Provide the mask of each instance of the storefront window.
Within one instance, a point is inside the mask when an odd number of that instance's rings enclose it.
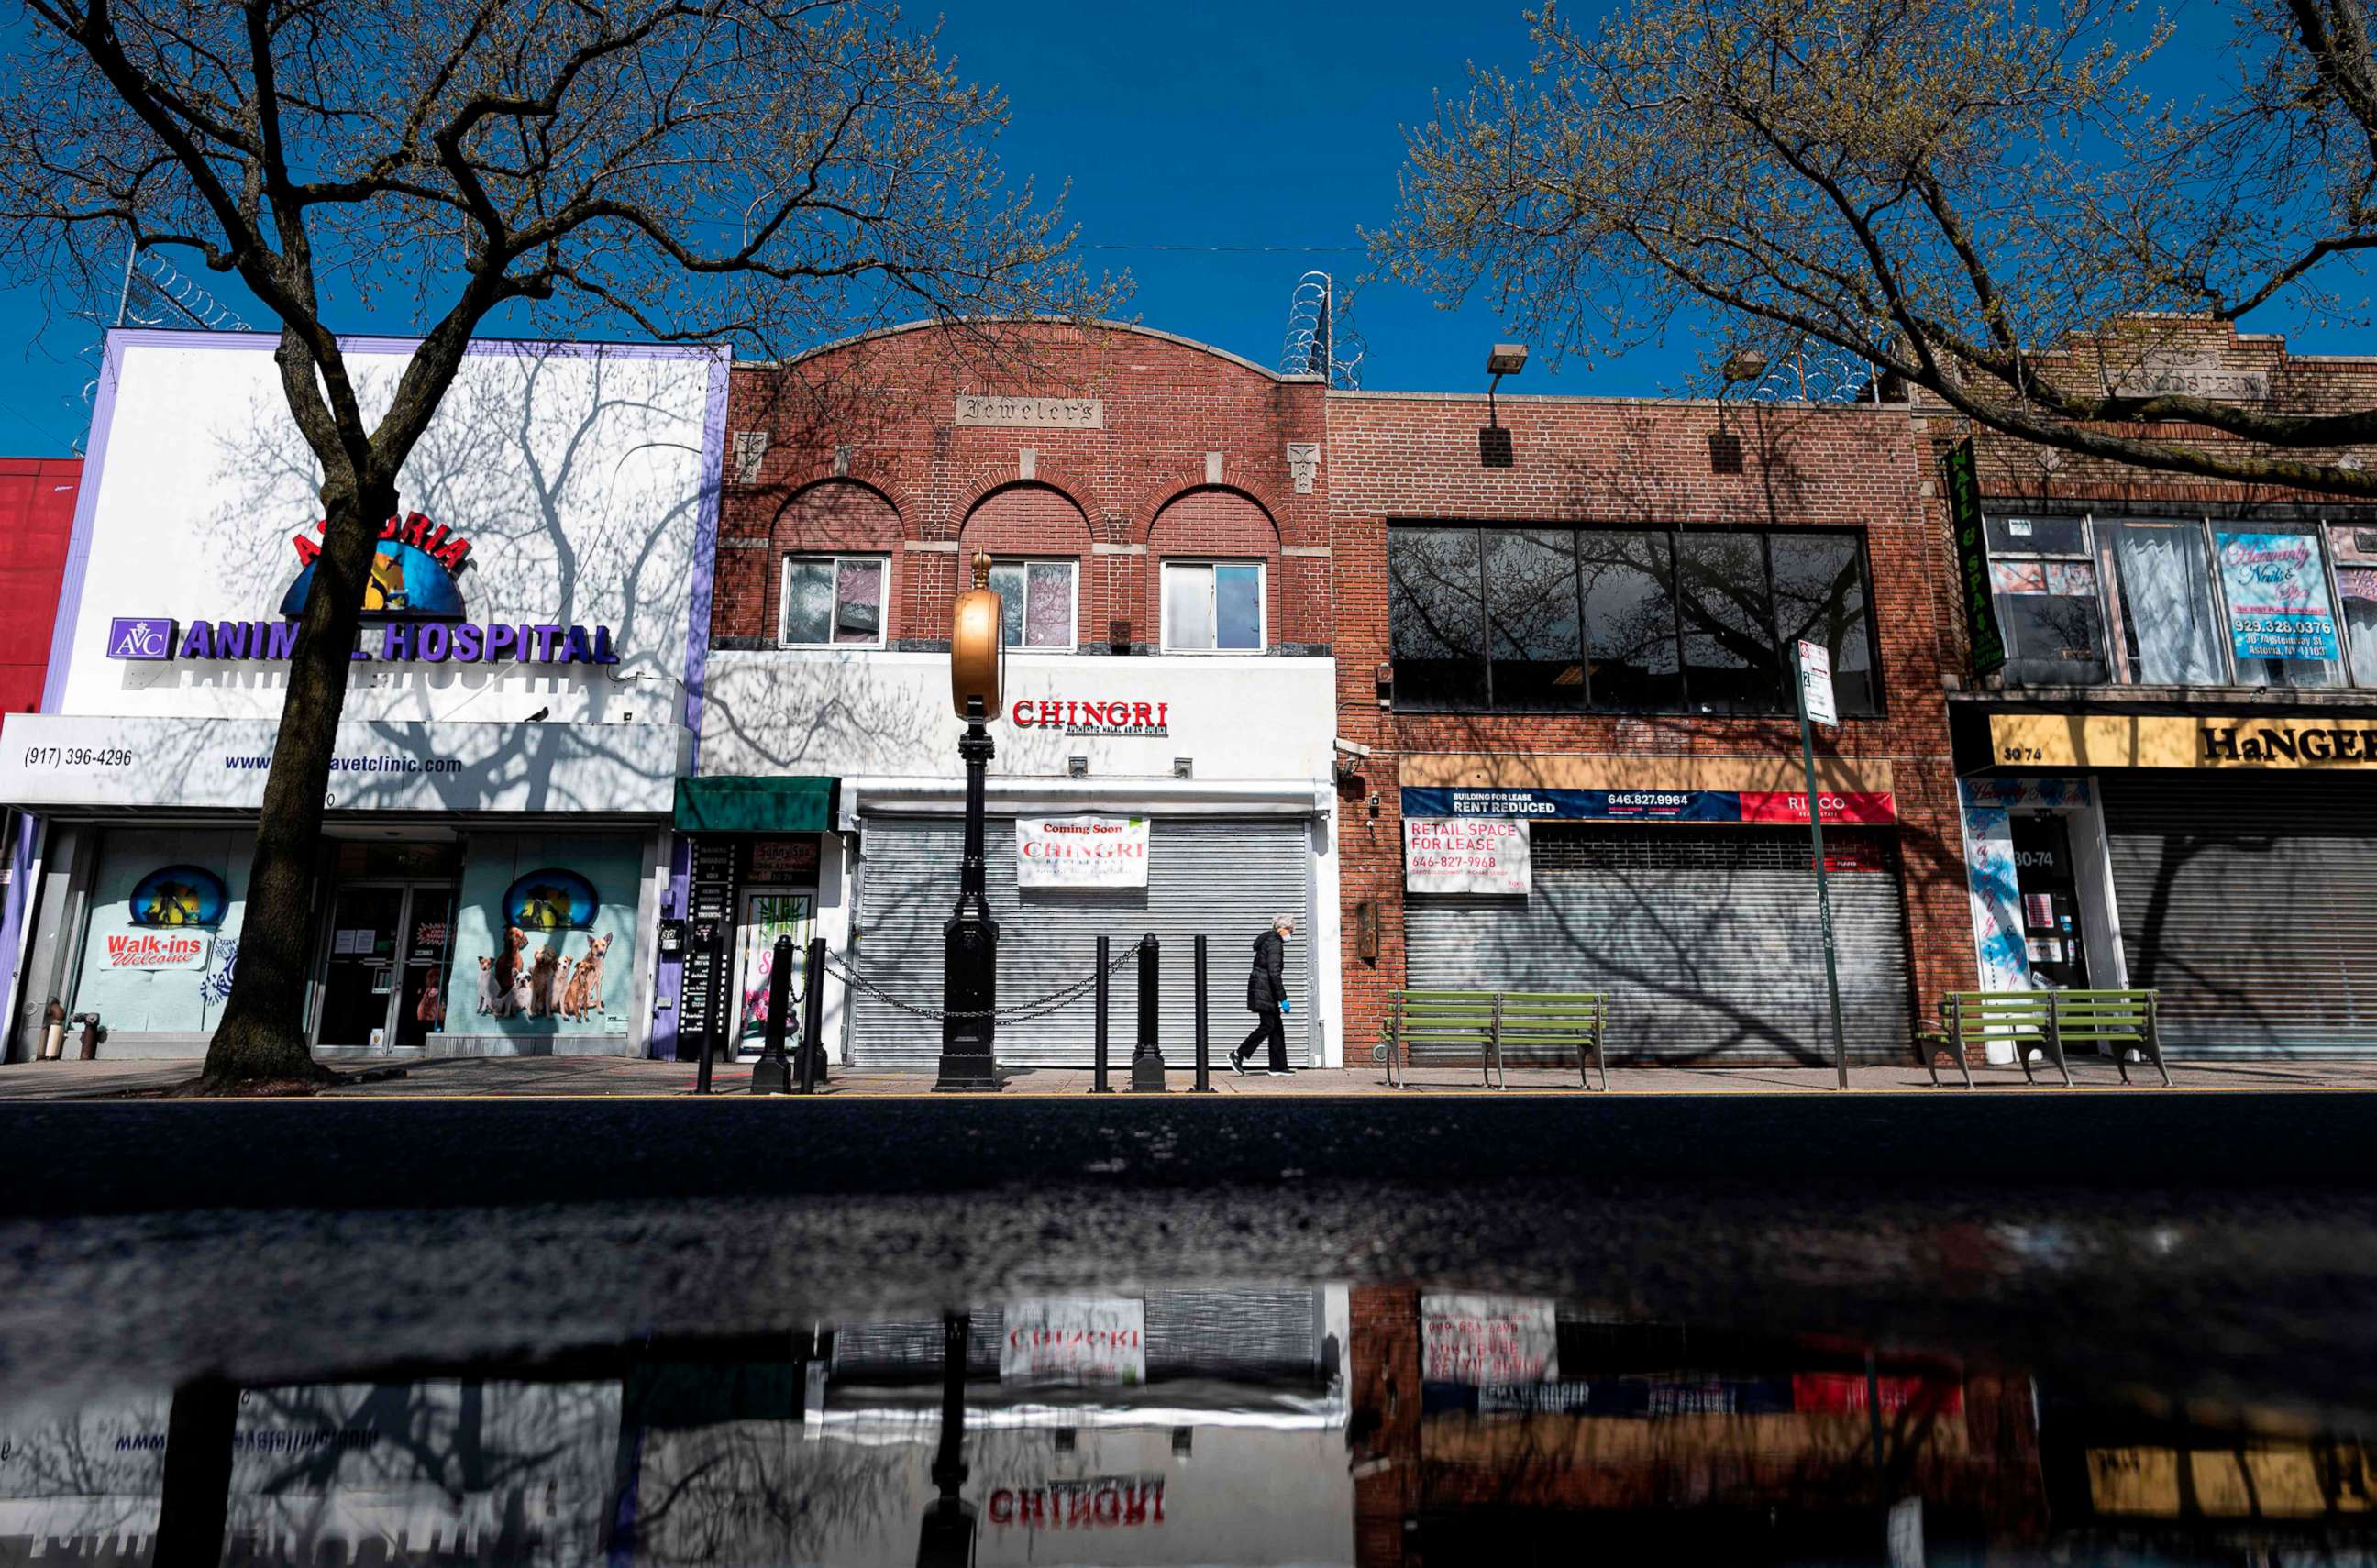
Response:
[[[2226,679],[2202,522],[2098,519],[2096,531],[2112,623],[2119,630],[2111,644],[2116,679],[2125,684],[2218,685]]]
[[[1836,702],[1847,712],[1872,712],[1879,710],[1879,691],[1868,628],[1869,607],[1862,553],[1855,537],[1843,534],[1777,534],[1768,536],[1780,646],[1787,652],[1802,640],[1828,648]]]
[[[1683,689],[1676,634],[1672,554],[1665,533],[1590,532],[1578,536],[1592,705],[1604,711],[1671,712],[1682,708]]]
[[[1802,637],[1831,647],[1842,712],[1870,715],[1880,706],[1869,593],[1860,539],[1853,532],[1812,530],[1482,530],[1415,527],[1390,530],[1390,627],[1399,703],[1411,707],[1775,714],[1791,711],[1781,649]]]
[[[2329,532],[2345,638],[2355,686],[2377,688],[2377,527],[2332,525]]]
[[[1396,529],[1389,534],[1390,628],[1398,703],[1425,707],[1470,708],[1487,706],[1484,603],[1480,577],[1480,538],[1475,529]]]
[[[1784,692],[1762,541],[1756,535],[1683,533],[1677,537],[1678,599],[1681,615],[1683,661],[1689,707],[1706,713],[1770,713],[1783,711]]]
[[[2341,650],[2320,538],[2316,532],[2244,524],[2215,524],[2213,541],[2237,683],[2241,686],[2322,687],[2342,683]]]
[[[2009,677],[2019,682],[2058,685],[2098,685],[2108,679],[2102,607],[2096,570],[2089,558],[2087,521],[2075,518],[1989,518],[1985,524],[1991,557],[1991,579],[2007,648]]]
[[[1068,651],[1074,646],[1075,619],[1074,581],[1076,563],[1069,561],[1001,561],[991,568],[988,586],[1001,596],[1004,645],[1046,651]]]
[[[1163,645],[1166,652],[1260,652],[1263,646],[1263,568],[1258,563],[1167,563],[1164,565]]]
[[[883,557],[786,557],[782,592],[782,640],[785,646],[882,646],[884,630],[883,610],[888,564]]]
[[[1490,659],[1490,681],[1497,706],[1543,709],[1583,708],[1587,691],[1582,649],[1574,535],[1564,533],[1540,534],[1490,531],[1483,535],[1484,595]]]
[[[105,834],[91,880],[77,971],[66,1001],[68,1012],[96,1011],[112,1034],[206,1035],[219,1022],[236,964],[252,832],[197,828],[115,830]]]

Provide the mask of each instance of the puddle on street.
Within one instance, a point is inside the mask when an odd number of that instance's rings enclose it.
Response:
[[[2192,1380],[2098,1384],[2076,1358],[2054,1372],[1930,1346],[1625,1316],[1592,1301],[1412,1284],[1281,1285],[1033,1295],[727,1336],[653,1335],[447,1369],[420,1365],[242,1383],[201,1377],[47,1409],[21,1401],[0,1419],[0,1562],[364,1564],[1499,1564],[1575,1562],[1817,1563],[2339,1563],[2377,1562],[2370,1454],[2358,1422],[2320,1416],[2317,1387],[2275,1390],[2270,1399],[2202,1396]]]

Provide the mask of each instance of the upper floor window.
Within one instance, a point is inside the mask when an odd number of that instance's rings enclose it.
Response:
[[[2019,684],[2228,685],[2299,688],[2377,684],[2377,529],[2201,518],[2024,517],[1991,515],[1985,520],[1992,583],[2008,649],[2007,676]]]
[[[779,635],[782,645],[795,647],[836,646],[879,647],[884,644],[889,560],[879,556],[788,556],[784,561]]]
[[[1070,651],[1075,643],[1077,562],[1069,560],[1003,560],[993,563],[988,584],[1001,598],[1003,643],[1008,647],[1046,651]]]
[[[1162,569],[1163,591],[1162,648],[1166,652],[1260,652],[1264,647],[1264,567],[1260,563],[1209,562],[1165,562]]]
[[[1399,707],[1775,714],[1793,711],[1788,650],[1802,638],[1831,650],[1837,700],[1845,714],[1880,712],[1862,538],[1854,531],[1671,529],[1586,530],[1414,526],[1391,529],[1389,616]]]

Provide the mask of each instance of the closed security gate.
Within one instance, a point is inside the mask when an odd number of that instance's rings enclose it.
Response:
[[[1098,936],[1109,937],[1114,957],[1152,930],[1161,941],[1161,1044],[1169,1066],[1187,1068],[1193,1057],[1193,937],[1208,937],[1211,1058],[1217,1066],[1254,1023],[1244,1004],[1254,940],[1282,911],[1296,915],[1298,932],[1287,948],[1285,978],[1292,1009],[1285,1028],[1292,1065],[1312,1060],[1311,825],[1301,819],[1235,820],[1155,818],[1150,824],[1148,887],[1124,890],[1018,890],[1014,820],[992,817],[985,833],[991,916],[998,924],[998,1000],[1004,1011],[1090,976]],[[944,969],[943,926],[955,902],[963,840],[959,820],[878,817],[865,822],[854,962],[863,975],[904,1001],[938,1008]],[[940,1054],[941,1027],[861,988],[853,999],[850,1048],[854,1065],[874,1069],[934,1070]],[[1094,1001],[1086,995],[1047,1017],[997,1026],[996,1059],[1003,1065],[1087,1067],[1093,1058]],[[1116,974],[1111,986],[1109,1060],[1126,1070],[1137,1035],[1136,962]]]
[[[1526,897],[1410,896],[1405,908],[1409,987],[1608,993],[1608,1052],[1612,1059],[1672,1062],[1831,1059],[1830,1016],[1806,830],[1535,824],[1532,893]],[[1887,835],[1838,829],[1825,834],[1846,1047],[1852,1058],[1905,1059],[1911,1041],[1907,944],[1895,843]]]
[[[2364,776],[2284,776],[2266,773],[2210,779],[2151,772],[2098,774],[2129,985],[2161,989],[2165,1043],[2174,1050],[2263,1052],[2377,1052],[2377,791]]]

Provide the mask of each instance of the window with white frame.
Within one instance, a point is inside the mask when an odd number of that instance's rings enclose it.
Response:
[[[1052,652],[1069,651],[1075,646],[1077,561],[1060,560],[995,560],[989,574],[989,585],[1001,598],[1003,642],[1007,647]]]
[[[1165,562],[1163,567],[1163,614],[1162,646],[1165,652],[1260,652],[1264,647],[1264,567],[1260,563],[1226,562]]]
[[[780,613],[780,642],[786,647],[880,647],[884,645],[889,561],[881,556],[787,556],[784,560]]]

